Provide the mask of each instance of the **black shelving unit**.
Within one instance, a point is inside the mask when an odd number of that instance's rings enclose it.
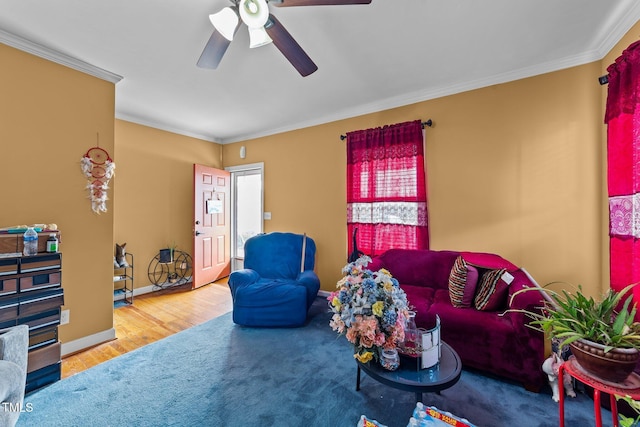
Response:
[[[118,302],[120,300],[127,304],[133,304],[134,268],[134,258],[133,254],[128,252],[124,254],[126,260],[129,265],[126,267],[114,267],[114,274],[113,278],[114,284],[114,297],[122,295],[122,299],[118,298]]]
[[[162,262],[159,254],[154,257],[151,261],[148,268],[148,276],[151,283],[156,287],[162,289],[169,287],[176,286],[191,282],[192,276],[192,258],[188,253],[174,249],[172,259],[168,262]]]

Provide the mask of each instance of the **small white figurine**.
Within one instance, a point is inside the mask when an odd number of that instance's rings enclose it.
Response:
[[[545,360],[542,366],[542,370],[547,374],[549,383],[552,390],[552,398],[555,402],[559,402],[559,396],[560,390],[558,378],[559,368],[564,362],[562,358],[556,353],[552,353],[550,357]],[[563,372],[563,387],[566,392],[567,396],[576,398],[576,394],[573,388],[573,384],[571,376],[567,372]]]

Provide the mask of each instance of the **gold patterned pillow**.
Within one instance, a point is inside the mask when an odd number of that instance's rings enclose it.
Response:
[[[475,293],[478,282],[478,270],[473,266],[466,263],[466,262],[460,255],[453,264],[449,279],[449,294],[451,302],[454,307],[470,307],[473,303]]]
[[[474,305],[477,310],[488,311],[493,311],[502,309],[506,307],[509,284],[503,280],[503,276],[507,270],[504,268],[501,269],[489,270],[482,274],[478,287],[478,290],[474,299]]]

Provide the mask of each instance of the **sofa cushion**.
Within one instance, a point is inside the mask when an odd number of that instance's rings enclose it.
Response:
[[[447,289],[449,275],[454,262],[459,255],[459,252],[449,251],[439,251],[415,249],[389,249],[379,256],[373,259],[371,263],[366,268],[375,272],[381,268],[386,268],[400,284],[425,287]]]
[[[448,285],[451,304],[455,307],[470,307],[473,303],[474,298],[478,282],[478,271],[474,266],[467,264],[462,256],[458,256],[451,270]]]
[[[415,320],[417,327],[426,328],[434,322],[434,316],[439,313],[433,311],[433,304],[449,306],[454,311],[458,309],[452,307],[447,289],[433,288],[400,284],[400,286],[406,293],[408,303],[411,308],[416,314]]]
[[[490,270],[483,273],[480,280],[477,293],[474,299],[474,305],[477,310],[486,311],[490,311],[499,310],[505,308],[507,304],[507,298],[509,287],[508,283],[503,280],[503,276],[506,271],[505,267],[500,269]]]
[[[429,311],[434,300],[436,292],[436,289],[419,286],[408,285],[401,283],[400,286],[405,292],[410,309],[416,312],[416,323],[418,323],[418,317]]]
[[[461,252],[460,254],[468,264],[472,265],[478,268],[494,270],[495,269],[505,269],[508,271],[514,271],[518,269],[518,267],[509,261],[496,254],[473,252]]]

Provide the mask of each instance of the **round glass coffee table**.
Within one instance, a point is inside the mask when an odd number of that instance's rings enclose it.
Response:
[[[441,342],[441,357],[439,363],[429,369],[418,369],[416,362],[407,362],[405,358],[401,358],[400,367],[394,371],[385,370],[378,362],[373,361],[366,363],[362,363],[356,360],[357,370],[356,391],[360,390],[361,371],[365,372],[371,378],[383,384],[401,390],[415,392],[417,402],[422,402],[422,393],[429,392],[439,392],[452,386],[457,383],[461,375],[462,364],[459,355],[447,343]]]

